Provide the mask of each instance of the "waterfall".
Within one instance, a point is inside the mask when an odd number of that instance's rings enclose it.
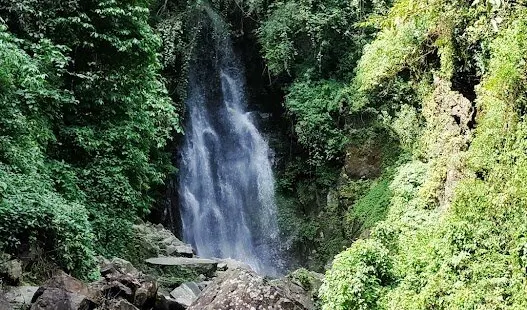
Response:
[[[280,269],[278,253],[278,233],[273,174],[270,159],[270,150],[247,109],[244,72],[240,63],[234,52],[229,36],[215,24],[212,18],[200,31],[196,54],[190,66],[188,95],[186,103],[187,111],[186,133],[181,153],[179,191],[183,238],[194,246],[199,256],[206,257],[231,258],[247,263],[258,272],[269,275],[276,275]]]

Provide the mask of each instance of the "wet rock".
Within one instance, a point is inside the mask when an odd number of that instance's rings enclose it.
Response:
[[[21,286],[19,287],[12,287],[8,288],[5,292],[5,298],[9,303],[12,307],[12,308],[16,310],[21,309],[27,309],[31,303],[34,295],[40,287],[34,286]]]
[[[297,294],[301,294],[301,290],[296,289],[285,288],[281,285],[274,285],[262,277],[251,271],[242,269],[234,269],[226,272],[216,279],[203,291],[199,297],[187,310],[205,310],[220,309],[243,310],[249,309],[304,310],[311,310],[315,307],[306,302],[303,304],[305,300],[299,301]],[[292,292],[296,296],[290,296]],[[289,284],[293,287],[295,284]]]
[[[217,269],[220,271],[224,271],[230,269],[243,269],[251,271],[253,271],[252,267],[245,263],[231,259],[221,259],[219,261]]]
[[[178,303],[186,308],[190,306],[197,298],[201,292],[199,286],[194,282],[188,282],[182,284],[170,293],[171,297]]]

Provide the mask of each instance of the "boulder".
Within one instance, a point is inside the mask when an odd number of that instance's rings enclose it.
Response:
[[[6,282],[13,285],[17,285],[20,281],[22,277],[22,265],[20,261],[21,260],[16,259],[14,260],[10,260],[1,264],[0,265],[0,278],[5,278]]]
[[[124,300],[132,305],[141,309],[152,309],[156,301],[158,287],[155,279],[138,271],[130,262],[121,259],[115,258],[111,260],[101,260],[101,274],[104,278],[99,281],[90,284],[89,286],[92,290],[97,291],[102,298],[100,303],[104,305],[101,309],[126,309],[129,304],[122,302],[116,305],[115,300]]]
[[[40,287],[34,286],[21,286],[19,287],[12,287],[8,288],[5,292],[5,299],[9,302],[13,309],[17,310],[20,309],[27,309],[31,303],[34,295]],[[1,306],[0,309],[4,309]]]
[[[174,245],[170,244],[172,245],[168,245],[166,249],[166,253],[168,256],[172,255],[177,256],[188,257],[192,257],[194,256],[194,252],[193,248],[189,245],[188,244]]]
[[[249,309],[304,310],[310,310],[314,309],[314,305],[308,303],[304,304],[298,300],[297,296],[290,296],[292,290],[286,290],[282,286],[273,285],[268,281],[254,272],[240,268],[227,271],[213,281],[201,294],[198,298],[187,310],[207,310],[220,309],[243,310]],[[301,294],[295,287],[295,294]]]
[[[100,257],[99,262],[101,275],[104,276],[110,274],[129,274],[133,276],[138,276],[139,272],[131,263],[123,259],[117,258],[113,258],[112,260],[108,260]]]
[[[32,305],[30,309],[33,310],[90,310],[95,309],[96,305],[85,296],[80,294],[74,293],[69,292],[63,289],[55,288],[47,288],[36,300]]]
[[[138,224],[133,226],[134,229],[135,241],[138,247],[138,256],[142,259],[162,255],[173,255],[176,246],[186,245],[175,236],[171,231],[166,229],[160,224],[156,225],[149,223],[144,223],[142,224]]]
[[[158,287],[156,281],[153,279],[143,279],[139,288],[135,292],[133,303],[136,306],[140,308],[151,308],[155,303],[157,295]]]
[[[134,296],[134,290],[119,281],[112,281],[103,285],[101,289],[103,296],[114,298],[120,297],[125,299],[132,300]]]
[[[187,282],[182,284],[171,292],[170,294],[176,302],[183,306],[187,308],[195,301],[201,292],[201,291],[197,283],[193,282]]]
[[[275,280],[269,283],[277,288],[287,296],[291,299],[297,302],[303,306],[303,309],[315,309],[312,293],[307,291],[301,286],[300,286],[286,278]]]
[[[32,303],[36,302],[39,297],[44,294],[47,290],[52,289],[57,289],[66,293],[70,293],[76,295],[83,296],[87,299],[93,302],[97,302],[100,297],[97,291],[92,290],[85,284],[81,281],[61,271],[45,282],[35,293],[31,301]],[[55,298],[56,296],[47,296],[47,298]],[[57,291],[58,290],[54,290],[54,294],[56,295]]]
[[[0,309],[3,310],[12,310],[13,308],[4,295],[0,291]]]
[[[225,259],[220,259],[218,265],[217,269],[220,271],[225,271],[229,269],[236,269],[238,268],[253,271],[253,270],[251,266],[247,264],[233,259],[227,259],[229,258]]]

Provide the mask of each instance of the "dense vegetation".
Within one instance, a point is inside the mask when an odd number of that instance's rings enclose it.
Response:
[[[333,260],[319,295],[325,309],[524,309],[527,262],[527,124],[525,118],[527,99],[527,10],[525,1],[489,0],[464,1],[458,0],[323,0],[137,1],[0,1],[0,219],[0,250],[16,255],[40,250],[58,266],[86,278],[95,276],[94,255],[133,256],[132,222],[147,215],[164,180],[174,170],[168,151],[178,146],[168,141],[179,132],[188,60],[191,56],[204,8],[210,8],[226,20],[242,54],[260,61],[248,66],[248,74],[264,76],[248,78],[251,92],[281,99],[266,103],[278,125],[272,128],[284,142],[272,145],[281,157],[277,166],[277,191],[284,246],[303,260],[294,262],[320,271]]]
[[[163,182],[167,173],[172,170],[169,155],[163,149],[173,133],[180,130],[178,116],[160,75],[161,66],[157,55],[161,42],[149,24],[150,13],[146,1],[130,1],[121,5],[115,1],[4,1],[0,3],[0,24],[1,138],[1,159],[0,250],[14,254],[28,253],[38,248],[58,265],[83,277],[95,277],[94,254],[122,255],[130,242],[132,221],[148,212],[152,201],[151,189]]]
[[[280,207],[295,210],[297,216],[285,213],[286,223],[300,221],[297,237],[315,247],[319,262],[353,242],[349,249],[336,256],[320,293],[324,309],[521,309],[527,306],[525,298],[525,167],[526,37],[527,14],[524,1],[451,1],[443,0],[417,1],[312,1],[290,0],[271,3],[257,31],[269,72],[277,76],[288,76],[284,106],[294,125],[292,132],[302,151],[279,175],[279,190],[291,194],[293,201]]]

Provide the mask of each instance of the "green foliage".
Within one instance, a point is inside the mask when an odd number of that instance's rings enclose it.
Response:
[[[314,82],[308,80],[295,82],[289,89],[289,93],[285,102],[285,106],[295,120],[295,132],[298,137],[298,142],[308,150],[310,163],[316,166],[322,165],[322,163],[333,160],[341,156],[344,148],[347,142],[347,138],[342,127],[343,122],[341,113],[343,109],[342,103],[339,100],[339,93],[342,87],[340,83],[331,80]]]
[[[46,256],[53,258],[60,266],[82,277],[91,278],[96,277],[94,254],[92,242],[93,236],[86,208],[72,201],[68,201],[54,191],[54,182],[46,173],[46,159],[44,151],[49,143],[53,143],[55,139],[51,126],[62,106],[75,102],[69,92],[61,90],[56,77],[63,71],[68,59],[62,53],[65,49],[59,46],[54,46],[46,39],[30,47],[34,54],[31,58],[21,47],[23,43],[7,32],[5,25],[0,25],[0,89],[0,114],[2,118],[0,125],[0,215],[3,220],[0,226],[0,248],[13,254],[30,244],[43,247]]]
[[[304,268],[300,268],[290,273],[288,276],[290,278],[295,282],[301,285],[305,290],[310,291],[317,286],[317,280],[311,272]]]
[[[372,240],[360,240],[355,243],[353,247],[336,256],[331,269],[326,274],[326,279],[320,290],[320,296],[323,302],[323,310],[376,309],[380,309],[378,302],[384,286],[389,285],[393,279],[392,270],[392,264],[387,250],[380,244]]]
[[[424,63],[410,61],[404,53],[394,54],[390,48],[384,50],[367,48],[361,61],[356,82],[372,93],[383,92],[379,87],[405,75],[420,96],[421,106],[406,106],[394,115],[384,118],[413,156],[413,161],[398,168],[389,188],[392,194],[386,219],[373,228],[370,239],[356,243],[347,251],[359,251],[365,241],[381,245],[390,251],[386,260],[392,263],[393,281],[376,287],[375,303],[364,307],[390,309],[522,309],[526,307],[524,250],[526,230],[525,224],[526,190],[526,130],[524,113],[527,69],[524,50],[527,43],[527,13],[521,4],[474,3],[470,9],[465,3],[433,1],[426,3],[429,13],[417,15],[419,4],[399,1],[386,18],[387,24],[380,23],[382,33],[404,31],[404,27],[391,28],[394,16],[401,17],[400,23],[419,25],[419,20],[425,18],[421,40],[405,42],[398,50],[414,51],[419,55],[425,50],[438,55]],[[360,274],[343,281],[332,274],[344,268],[352,269],[357,263],[351,261],[331,267],[321,293],[326,309],[360,309],[359,299],[366,295],[360,290],[350,293],[338,289],[339,285],[349,287],[365,278]],[[467,68],[476,68],[482,83],[475,89],[477,110],[476,129],[470,127],[471,119],[454,119],[453,107],[459,111],[470,107],[469,101],[451,88],[461,80],[467,83]],[[476,40],[481,48],[469,58],[460,47],[472,49]],[[384,47],[390,38],[380,34],[373,46]],[[463,84],[462,92],[469,95],[470,84]],[[463,33],[454,39],[451,33]],[[452,14],[454,7],[459,14]],[[495,20],[497,14],[502,21]],[[382,68],[381,63],[390,65]]]
[[[332,72],[339,71],[343,74],[350,73],[360,55],[360,49],[369,35],[354,24],[359,21],[368,13],[381,10],[385,6],[385,1],[343,1],[337,0],[327,1],[289,0],[287,1],[277,1],[271,5],[269,15],[262,23],[258,31],[259,37],[263,47],[263,53],[270,71],[274,74],[288,73],[293,74],[305,72],[313,69],[325,76]]]
[[[18,244],[41,243],[60,266],[83,277],[93,276],[94,252],[108,256],[118,255],[125,256],[133,222],[137,217],[146,215],[153,201],[152,193],[173,170],[169,155],[164,149],[174,133],[180,133],[179,117],[160,76],[161,64],[158,57],[161,41],[149,24],[150,14],[148,1],[130,1],[123,3],[107,0],[58,2],[57,1],[26,1],[0,3],[0,58],[0,92],[2,121],[0,127],[0,156],[3,186],[2,207],[4,222],[0,243],[14,253]]]
[[[376,182],[364,196],[355,202],[347,216],[348,223],[358,221],[361,227],[360,230],[370,229],[376,223],[384,219],[392,196],[389,186],[390,184],[390,179],[384,179]]]

